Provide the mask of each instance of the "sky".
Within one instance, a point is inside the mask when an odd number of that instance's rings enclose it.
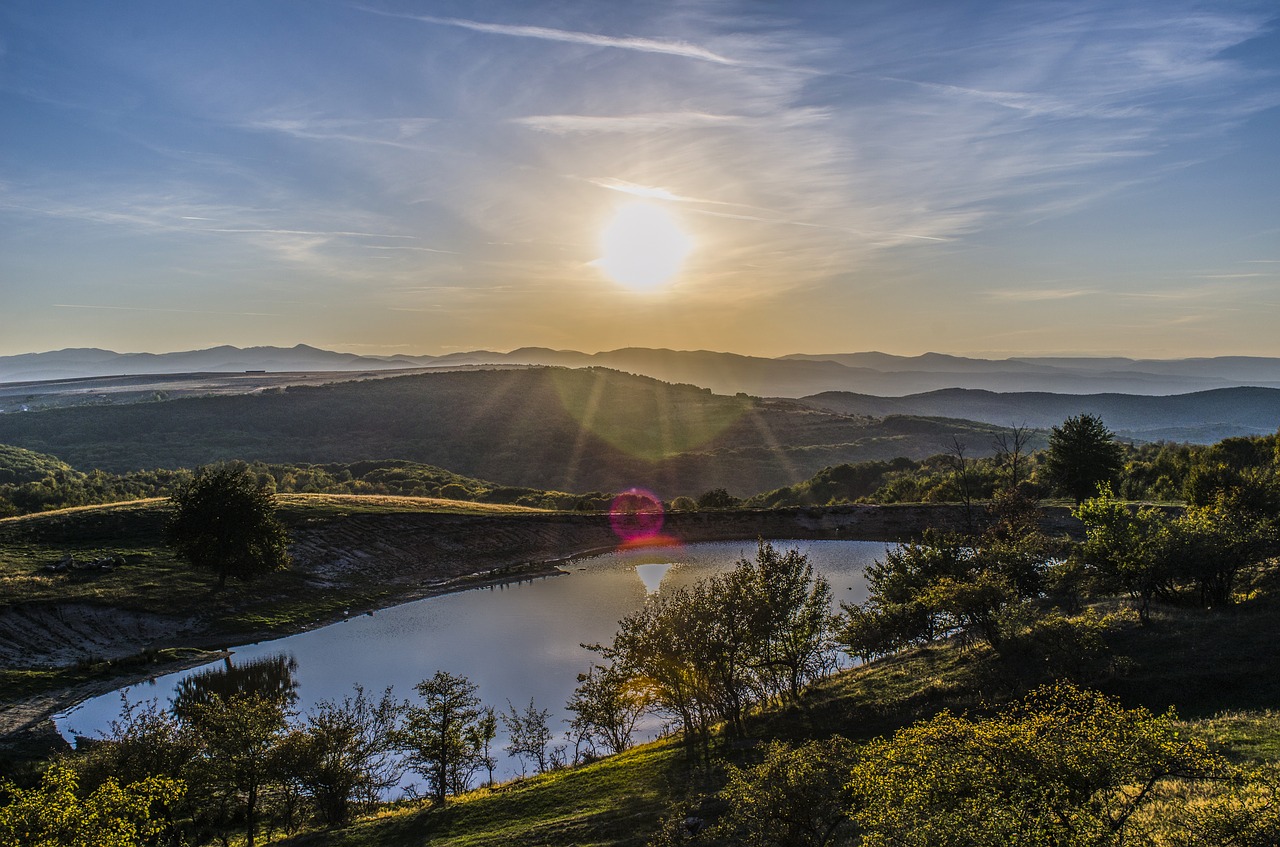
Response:
[[[298,343],[371,355],[545,346],[590,352],[636,345],[766,355],[865,351],[983,355],[1280,356],[1280,3],[1160,0],[759,2],[290,0],[187,2],[6,0],[0,7],[0,356],[81,346],[129,352]]]

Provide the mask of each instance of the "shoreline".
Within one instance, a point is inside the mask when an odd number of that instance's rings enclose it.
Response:
[[[180,638],[118,660],[124,665],[156,649],[199,651],[190,657],[160,662],[36,694],[0,708],[0,755],[34,742],[48,750],[67,746],[52,724],[52,715],[69,710],[90,698],[169,673],[197,667],[228,655],[231,648],[311,631],[358,614],[374,612],[423,599],[484,587],[566,574],[561,566],[574,560],[619,549],[616,543],[601,544],[608,536],[607,515],[527,515],[463,517],[422,513],[423,525],[409,528],[411,536],[424,531],[432,538],[431,548],[444,541],[480,541],[475,550],[468,544],[466,557],[489,568],[453,575],[424,581],[421,576],[444,559],[463,560],[463,554],[441,549],[403,563],[395,578],[385,582],[390,592],[372,603],[353,603],[342,611],[296,625],[224,635],[206,633]],[[794,540],[838,540],[901,541],[917,535],[923,527],[960,523],[961,510],[949,505],[914,505],[888,506],[857,505],[766,510],[670,513],[665,529],[678,544],[721,541]],[[504,549],[484,549],[484,530],[522,530],[531,534],[524,544],[501,545]],[[313,551],[323,559],[345,551],[336,539]],[[1050,530],[1067,530],[1058,514],[1045,520]],[[371,520],[367,515],[334,524],[349,526]],[[386,520],[405,523],[405,514],[386,516]]]

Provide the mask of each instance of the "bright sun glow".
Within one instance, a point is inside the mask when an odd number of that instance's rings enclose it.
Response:
[[[601,235],[602,256],[593,263],[619,284],[635,291],[650,290],[666,284],[678,273],[692,246],[692,239],[680,229],[672,215],[663,207],[637,201],[620,207]]]

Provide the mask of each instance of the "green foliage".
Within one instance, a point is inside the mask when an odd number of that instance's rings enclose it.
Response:
[[[1114,436],[1098,416],[1087,414],[1067,418],[1061,425],[1052,428],[1048,446],[1045,467],[1048,477],[1062,492],[1075,499],[1077,504],[1097,493],[1100,483],[1113,483],[1123,466],[1123,448],[1113,440]]]
[[[74,469],[54,456],[47,455],[9,445],[0,444],[0,486],[12,486],[35,482],[54,475],[74,473]]]
[[[1170,847],[1273,847],[1280,842],[1280,767],[1273,764],[1247,770],[1235,776],[1227,791],[1220,791],[1182,813],[1185,823],[1171,834]]]
[[[1182,586],[1193,585],[1202,606],[1231,604],[1240,572],[1268,557],[1274,549],[1276,532],[1274,523],[1243,507],[1240,500],[1230,501],[1221,495],[1214,506],[1189,507],[1177,516],[1150,506],[1134,510],[1116,501],[1105,486],[1099,495],[1086,501],[1074,512],[1086,527],[1086,538],[1077,551],[1079,558],[1090,568],[1100,591],[1123,589],[1139,602],[1139,609],[1145,618],[1153,599],[1176,600]]]
[[[593,665],[587,673],[578,675],[578,685],[565,708],[574,715],[570,722],[570,730],[576,747],[586,746],[586,755],[594,757],[599,746],[610,754],[619,754],[630,747],[635,726],[646,706],[645,698],[628,677],[613,665],[604,666]],[[577,750],[575,761],[583,757],[583,751]]]
[[[848,653],[866,661],[944,637],[958,636],[965,641],[980,639],[1000,651],[1019,626],[1024,605],[1043,594],[1050,564],[1058,554],[1057,545],[1038,531],[1038,508],[1014,492],[998,497],[987,510],[990,524],[980,537],[926,530],[920,541],[898,545],[866,569],[869,599],[860,605],[842,604],[842,613],[836,624],[836,639]]]
[[[846,502],[855,502],[872,496],[883,484],[890,474],[917,470],[920,464],[904,457],[887,461],[879,460],[834,466],[822,469],[809,480],[750,498],[747,505],[768,508],[795,506],[824,505]]]
[[[113,778],[109,778],[87,795],[79,790],[79,780],[74,769],[67,764],[54,762],[45,774],[37,788],[23,789],[6,782],[0,782],[0,794],[8,794],[8,802],[0,808],[0,847],[140,847],[150,843],[164,831],[165,825],[159,817],[167,805],[181,799],[184,789],[182,782],[162,777],[152,777],[122,786]]]
[[[126,694],[121,694],[122,707],[120,717],[112,721],[104,738],[81,746],[87,748],[73,762],[82,782],[92,785],[100,785],[111,779],[126,783],[135,783],[156,776],[182,780],[199,751],[199,740],[191,731],[190,725],[180,722],[171,711],[159,709],[156,701],[130,702]]]
[[[376,700],[366,695],[364,689],[357,684],[354,697],[349,696],[340,701],[321,701],[310,710],[303,724],[292,729],[282,742],[280,758],[287,766],[285,770],[311,800],[320,821],[327,826],[345,825],[357,812],[373,808],[384,793],[399,784],[401,768],[395,754],[396,733],[406,705],[395,700],[389,687]]]
[[[271,489],[259,483],[245,466],[229,464],[200,469],[192,480],[178,489],[171,499],[173,511],[168,530],[169,541],[179,555],[196,567],[215,571],[222,586],[229,576],[244,580],[287,566],[288,533],[275,514],[275,500]]]
[[[443,806],[448,795],[466,791],[475,772],[484,765],[485,740],[480,721],[486,716],[476,692],[476,686],[464,677],[439,670],[432,678],[418,683],[416,689],[422,700],[422,704],[412,703],[407,707],[402,727],[396,736],[398,745],[406,754],[407,765],[426,780],[428,790],[437,806]]]
[[[992,718],[976,720],[944,714],[896,732],[891,739],[872,741],[863,748],[850,776],[851,817],[862,833],[861,846],[946,847],[1019,844],[1099,847],[1124,844],[1135,812],[1157,799],[1159,789],[1173,779],[1207,779],[1226,775],[1229,767],[1200,741],[1181,736],[1171,713],[1158,717],[1143,709],[1123,709],[1118,702],[1097,693],[1063,683],[1035,690],[1025,701]]]
[[[715,509],[727,509],[734,508],[741,504],[739,498],[733,497],[723,488],[717,488],[702,493],[697,499],[697,505],[700,510]]]
[[[1169,552],[1173,542],[1166,514],[1153,506],[1134,510],[1115,500],[1108,487],[1103,487],[1098,495],[1082,503],[1073,513],[1085,526],[1087,536],[1076,552],[1094,574],[1096,587],[1103,592],[1122,590],[1139,601],[1139,612],[1145,617],[1154,598],[1173,596],[1173,575]]]
[[[234,693],[227,697],[216,696],[190,705],[184,710],[184,721],[199,738],[201,745],[191,768],[193,789],[200,791],[193,799],[199,803],[200,817],[222,832],[236,819],[243,820],[247,846],[252,847],[256,836],[264,791],[276,780],[277,768],[274,760],[286,727],[286,708],[278,698],[255,693]]]
[[[850,790],[846,787],[855,757],[855,748],[847,739],[836,736],[822,741],[812,741],[794,748],[779,742],[767,743],[761,763],[748,768],[730,766],[727,785],[720,794],[729,803],[729,810],[716,827],[715,836],[748,847],[821,847],[842,842],[853,827],[849,817]]]

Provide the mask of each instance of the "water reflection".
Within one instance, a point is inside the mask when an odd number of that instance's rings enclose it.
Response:
[[[288,654],[280,653],[241,661],[238,665],[233,662],[233,656],[227,656],[220,665],[207,666],[180,679],[175,686],[172,701],[173,712],[180,717],[191,713],[194,707],[210,704],[215,698],[225,702],[235,695],[250,694],[265,698],[286,707],[294,704],[298,700],[297,660]]]
[[[635,572],[645,586],[647,595],[654,595],[659,592],[662,581],[672,566],[672,563],[651,563],[649,564],[639,564],[635,566]]]

